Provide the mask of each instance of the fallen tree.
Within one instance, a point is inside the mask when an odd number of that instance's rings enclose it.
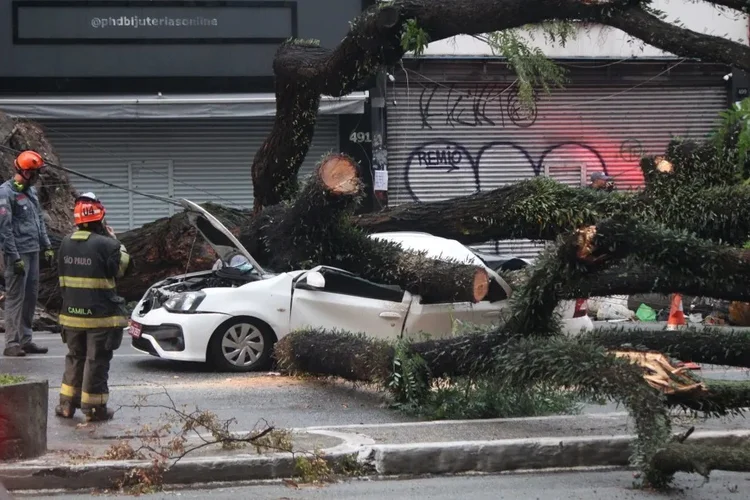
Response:
[[[560,240],[559,244],[540,258],[522,289],[514,297],[514,305],[510,328],[519,333],[540,333],[556,331],[557,327],[553,312],[560,300],[617,294],[613,289],[618,280],[601,280],[598,274],[605,269],[613,271],[628,282],[623,293],[690,293],[700,290],[699,295],[732,300],[750,300],[750,292],[744,284],[750,282],[750,251],[735,248],[701,239],[688,232],[670,229],[653,223],[637,221],[622,214],[620,218],[603,221],[595,226],[587,226]],[[626,260],[633,273],[623,273],[623,264]],[[644,280],[641,266],[647,266],[649,279]],[[644,289],[637,289],[634,285],[638,280]],[[595,288],[599,282],[605,289]]]
[[[641,163],[648,186],[640,193],[607,195],[561,187],[548,181],[537,180],[452,202],[458,209],[455,216],[446,216],[442,205],[402,207],[390,213],[361,217],[354,222],[368,229],[429,229],[439,235],[456,235],[461,241],[477,243],[497,238],[564,239],[562,244],[542,259],[516,297],[507,332],[534,335],[532,341],[496,334],[476,344],[467,337],[457,358],[439,342],[421,352],[422,363],[394,363],[404,355],[363,344],[363,353],[353,353],[354,364],[343,353],[348,344],[328,349],[341,354],[338,360],[328,359],[336,369],[354,378],[379,365],[377,377],[387,376],[390,370],[427,366],[442,374],[484,371],[511,385],[544,380],[624,401],[636,419],[639,435],[638,462],[652,484],[663,485],[675,465],[661,466],[654,460],[660,450],[668,449],[669,421],[658,394],[644,382],[641,370],[594,347],[555,338],[553,310],[558,300],[603,292],[688,291],[744,298],[740,282],[723,276],[708,279],[702,270],[684,269],[683,262],[698,263],[705,252],[712,269],[726,271],[730,266],[718,242],[743,243],[750,227],[749,189],[729,182],[738,167],[738,136],[731,132],[719,140],[694,147],[673,142],[663,158],[646,159]],[[486,276],[473,267],[450,263],[436,265],[418,256],[402,254],[397,247],[376,244],[350,222],[357,189],[339,192],[321,174],[298,193],[296,177],[311,142],[321,93],[339,97],[357,89],[385,65],[397,63],[407,49],[419,51],[425,40],[437,40],[464,33],[477,35],[552,19],[596,22],[616,27],[657,47],[682,56],[704,58],[750,70],[750,48],[722,38],[701,34],[667,23],[648,10],[648,2],[636,0],[471,0],[396,0],[375,5],[353,22],[349,33],[335,50],[322,49],[311,42],[291,41],[280,46],[274,62],[277,110],[272,131],[254,158],[252,170],[255,200],[253,215],[225,210],[224,215],[254,254],[282,269],[323,263],[345,267],[371,279],[397,284],[432,299],[478,300],[487,295]],[[197,241],[183,214],[122,235],[139,266],[136,275],[121,283],[121,292],[130,299],[138,298],[148,284],[176,271],[194,270],[184,261],[193,255],[200,269],[213,263],[212,253]],[[657,252],[656,258],[646,255],[640,245],[628,245],[625,236],[642,236],[653,251],[667,241],[660,227],[691,232],[691,253],[680,260]],[[719,409],[741,404],[745,388],[724,386],[721,399],[708,401]],[[626,213],[647,225],[608,233],[606,222]],[[597,234],[576,244],[568,234],[581,226],[598,226]],[[56,292],[51,280],[45,282],[43,300],[54,302]],[[622,275],[645,264],[650,275]],[[25,147],[21,138],[11,136],[12,150]],[[53,208],[71,210],[69,198]],[[526,90],[535,83],[526,78],[521,83]],[[52,189],[52,183],[43,178],[42,189]],[[746,260],[737,260],[743,277]],[[70,226],[60,224],[57,238]],[[26,133],[16,126],[13,135]],[[281,228],[292,229],[287,238]],[[390,358],[392,367],[381,364]],[[691,395],[687,404],[699,400]]]
[[[625,404],[635,419],[638,436],[633,461],[645,474],[650,484],[657,486],[667,485],[674,473],[680,471],[692,472],[683,459],[670,464],[668,457],[673,453],[689,451],[691,447],[676,447],[670,437],[670,424],[664,405],[719,415],[731,414],[750,405],[750,383],[693,379],[706,389],[661,394],[644,380],[644,371],[639,366],[606,351],[588,338],[532,337],[515,335],[500,329],[492,332],[431,341],[396,345],[356,334],[315,330],[301,330],[286,336],[277,345],[276,354],[280,367],[291,372],[340,377],[350,381],[372,383],[393,389],[399,399],[408,388],[412,399],[423,397],[436,379],[486,375],[510,387],[520,388],[542,383],[565,387],[586,398],[602,397]],[[727,456],[727,463],[715,457],[707,469],[750,470],[750,460],[737,465],[744,452],[739,450]]]
[[[385,387],[396,371],[396,360],[406,358],[419,360],[416,376],[426,388],[434,380],[488,375],[494,378],[508,368],[497,360],[504,357],[509,348],[525,340],[545,346],[549,341],[554,345],[565,345],[572,357],[558,356],[551,349],[541,358],[533,357],[527,358],[528,369],[547,373],[546,364],[590,366],[588,358],[572,356],[577,346],[583,351],[606,348],[612,352],[626,350],[642,351],[649,350],[609,341],[604,332],[596,336],[587,335],[579,339],[561,339],[555,335],[546,341],[545,337],[521,335],[499,328],[489,332],[395,346],[392,342],[372,339],[361,334],[315,330],[301,330],[285,336],[276,346],[276,357],[281,368],[292,373],[304,373],[313,375],[338,377],[348,381],[380,384]],[[704,383],[706,391],[670,392],[666,404],[713,415],[728,415],[750,406],[750,381],[730,382],[719,380],[702,380],[693,375],[688,375],[689,380]],[[560,382],[561,386],[569,387],[575,385],[571,382]],[[596,371],[592,366],[592,377],[596,379]],[[724,357],[717,359],[727,364]],[[540,381],[544,375],[535,375]]]

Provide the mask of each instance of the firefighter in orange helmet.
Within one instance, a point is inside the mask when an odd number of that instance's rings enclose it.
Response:
[[[41,252],[51,266],[54,262],[54,252],[51,248],[37,192],[34,186],[44,165],[44,159],[35,151],[23,151],[15,159],[15,174],[13,178],[0,185],[0,243],[3,253],[5,268],[6,297],[5,304],[5,323],[6,327],[4,356],[17,357],[29,354],[44,354],[49,350],[32,342],[32,324],[38,298],[39,274],[39,257]]]
[[[93,193],[87,193],[77,198],[74,210],[74,217],[78,230],[64,238],[61,244],[58,257],[59,282],[63,301],[59,319],[62,330],[63,341],[68,347],[63,378],[60,391],[60,403],[55,410],[56,415],[65,418],[72,418],[77,408],[81,409],[88,421],[110,420],[112,413],[107,407],[108,397],[108,375],[113,352],[120,347],[123,336],[123,329],[127,324],[127,313],[124,299],[116,294],[116,280],[126,275],[132,264],[127,251],[104,221],[106,210]]]

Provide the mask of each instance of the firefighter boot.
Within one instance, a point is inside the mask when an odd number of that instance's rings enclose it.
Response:
[[[72,402],[61,402],[55,409],[55,413],[58,417],[70,419],[75,415],[76,407]]]
[[[114,411],[108,409],[106,405],[101,406],[91,407],[84,410],[83,411],[87,422],[98,422],[107,421],[112,419],[114,415]]]

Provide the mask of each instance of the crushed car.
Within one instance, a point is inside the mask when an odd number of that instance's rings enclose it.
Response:
[[[152,285],[134,308],[126,332],[132,337],[132,346],[138,351],[169,360],[212,363],[218,370],[241,372],[268,368],[274,344],[290,332],[302,328],[337,329],[356,332],[383,339],[408,338],[420,341],[428,331],[430,339],[454,335],[456,321],[480,325],[490,325],[499,323],[512,291],[510,286],[474,252],[459,242],[423,233],[403,232],[373,234],[369,237],[400,243],[404,250],[423,252],[432,258],[466,262],[488,269],[495,291],[489,299],[476,303],[455,303],[431,304],[397,286],[371,282],[345,270],[322,265],[306,270],[277,273],[264,269],[221,222],[197,204],[183,199],[180,203],[185,208],[189,220],[213,248],[219,259],[213,269],[171,277]],[[565,330],[577,332],[594,328],[581,304],[569,305],[563,304],[561,310]]]

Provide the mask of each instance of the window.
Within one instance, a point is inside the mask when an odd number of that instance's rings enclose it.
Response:
[[[402,302],[404,295],[404,291],[399,286],[378,284],[361,278],[349,272],[332,268],[323,267],[319,271],[325,279],[325,287],[320,291],[331,293],[361,297],[371,299],[395,302]],[[302,278],[296,286],[306,283],[306,279]]]

